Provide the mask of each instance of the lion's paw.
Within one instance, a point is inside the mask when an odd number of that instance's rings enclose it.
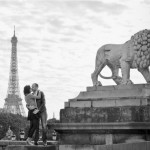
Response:
[[[99,81],[97,81],[95,85],[96,86],[102,86],[101,82]]]
[[[129,80],[124,81],[122,80],[121,84],[128,85],[134,84],[133,83],[132,81],[128,79]]]
[[[127,80],[127,86],[129,83],[129,85],[134,83],[130,80]]]

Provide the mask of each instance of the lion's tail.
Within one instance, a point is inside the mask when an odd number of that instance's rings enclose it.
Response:
[[[99,73],[99,76],[104,79],[112,79],[113,77],[113,75],[109,77],[104,77],[106,76],[101,75],[101,73]]]

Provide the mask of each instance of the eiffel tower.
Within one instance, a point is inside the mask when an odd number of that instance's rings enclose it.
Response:
[[[14,29],[14,35],[11,39],[12,46],[11,55],[10,72],[9,77],[9,81],[7,95],[5,99],[4,108],[3,106],[3,111],[9,113],[18,114],[24,116],[25,116],[25,113],[20,94],[19,83],[18,71],[17,56],[17,43],[18,41],[16,36],[15,35],[15,26]]]

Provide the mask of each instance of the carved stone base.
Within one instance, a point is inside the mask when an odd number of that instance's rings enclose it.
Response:
[[[61,123],[101,123],[118,122],[116,123],[123,122],[150,122],[150,106],[125,106],[121,107],[95,107],[75,108],[66,108],[61,110],[60,113],[60,119]]]
[[[145,141],[150,140],[150,123],[144,123],[146,122],[140,123],[135,123],[131,122],[133,123],[67,123],[55,124],[54,128],[59,134],[59,140],[60,138],[59,144],[85,144],[98,145],[109,144],[126,143],[138,141]]]
[[[101,145],[105,144],[120,143],[128,142],[138,137],[138,141],[149,140],[150,138],[149,136],[150,130],[150,85],[141,84],[137,85],[126,85],[112,86],[92,87],[88,87],[86,92],[81,92],[76,98],[72,99],[65,103],[65,108],[60,111],[60,124],[55,124],[54,128],[59,134],[60,138],[60,144],[96,144]]]

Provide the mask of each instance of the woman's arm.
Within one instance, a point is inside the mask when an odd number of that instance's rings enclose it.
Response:
[[[29,106],[31,105],[27,104],[26,105],[26,106],[29,111]]]
[[[41,92],[39,91],[37,96],[32,94],[31,93],[31,98],[40,99],[41,97]]]

